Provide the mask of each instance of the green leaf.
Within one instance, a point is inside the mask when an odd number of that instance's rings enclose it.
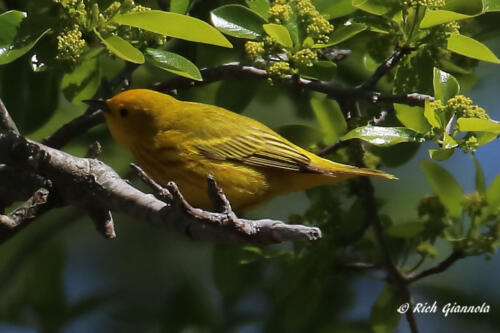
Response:
[[[451,11],[445,10],[428,10],[420,24],[420,28],[424,29],[432,27],[441,24],[456,21],[473,17],[473,16],[463,14]]]
[[[35,35],[25,32],[21,32],[20,29],[22,21],[26,18],[26,13],[14,10],[11,10],[0,14],[0,65],[7,64],[17,59],[29,51],[44,35],[50,31],[50,29],[45,30],[40,34]]]
[[[302,77],[311,79],[324,81],[328,81],[332,80],[336,73],[337,67],[335,63],[331,61],[322,60],[316,62],[310,67],[303,67],[299,68],[299,73]]]
[[[443,143],[442,144],[443,148],[447,149],[456,148],[458,145],[455,139],[450,135],[446,133],[444,133]]]
[[[500,1],[498,0],[483,0],[484,8],[484,10],[485,12],[489,12],[500,11]]]
[[[211,11],[211,20],[214,26],[223,33],[237,38],[254,39],[264,34],[264,30],[262,25],[266,23],[265,19],[255,12],[245,6],[232,4],[223,6]]]
[[[404,104],[394,104],[394,108],[398,119],[405,127],[412,129],[420,133],[427,133],[431,128],[429,124],[424,115],[424,108],[417,106],[412,107]]]
[[[401,301],[395,288],[388,284],[387,284],[377,298],[371,310],[370,317],[370,323],[374,333],[393,333],[396,329],[402,316],[396,311],[400,305],[401,307]]]
[[[434,98],[441,100],[444,104],[451,98],[457,95],[460,91],[460,86],[458,82],[455,77],[450,74],[442,71],[434,66],[433,75]]]
[[[347,123],[341,110],[337,102],[327,98],[312,97],[310,103],[317,120],[318,121],[325,136],[323,140],[325,144],[331,144],[338,141],[341,136],[344,135],[347,129]]]
[[[483,145],[492,141],[498,137],[498,134],[497,134],[493,132],[472,132],[476,137],[477,138],[477,142],[479,146]]]
[[[442,126],[440,118],[435,114],[435,110],[430,106],[430,101],[428,97],[425,101],[424,114],[425,117],[431,126],[435,128],[442,128]]]
[[[368,53],[363,56],[363,63],[366,69],[371,72],[376,70],[378,67],[379,65]]]
[[[377,146],[389,146],[404,142],[423,142],[426,140],[417,132],[405,127],[391,127],[369,126],[362,126],[354,129],[347,133],[341,140],[361,139]]]
[[[478,161],[475,157],[473,157],[473,161],[475,166],[475,189],[478,193],[483,194],[487,193],[486,192],[486,184],[484,174],[481,166]]]
[[[316,129],[310,126],[298,124],[280,126],[277,130],[278,133],[295,144],[296,144],[302,147],[308,147],[315,144],[319,143],[323,138],[323,133]]]
[[[477,15],[483,12],[483,0],[447,0],[445,5],[442,9],[449,11],[460,13],[468,15]]]
[[[463,192],[455,178],[446,170],[432,161],[425,160],[420,162],[420,166],[425,176],[430,184],[433,191],[439,198],[442,203],[447,209],[450,215],[457,218],[462,212],[462,206]]]
[[[334,1],[330,0],[315,0],[314,5],[321,15],[326,15],[330,19],[344,16],[349,14],[355,11],[357,9],[352,4],[352,0],[338,0]]]
[[[500,134],[500,122],[498,122],[491,120],[475,118],[459,118],[457,121],[458,127],[461,132],[475,131],[480,132],[489,132],[497,134]]]
[[[181,14],[185,14],[189,6],[190,2],[190,0],[170,0],[170,11],[172,12]]]
[[[134,47],[128,42],[119,36],[113,35],[105,39],[101,36],[102,35],[95,30],[94,31],[101,40],[108,50],[117,56],[125,60],[133,63],[142,64],[145,60],[144,56],[141,51]]]
[[[131,26],[168,36],[185,40],[225,47],[232,48],[231,43],[216,29],[207,23],[196,18],[180,14],[155,10],[150,11],[130,13],[114,17],[113,21],[119,24]]]
[[[459,34],[451,34],[447,40],[447,49],[458,54],[468,57],[497,64],[500,63],[500,61],[495,55],[488,47],[476,40]]]
[[[488,206],[492,208],[490,209],[497,210],[499,206],[500,208],[500,174],[498,174],[492,182],[489,187],[486,193],[486,199],[488,203]]]
[[[187,59],[175,53],[170,52],[151,48],[146,48],[146,54],[148,59],[153,65],[157,67],[175,74],[181,76],[193,79],[199,81],[203,80],[201,74],[197,66]]]
[[[250,9],[257,13],[265,19],[267,20],[269,16],[269,12],[270,6],[268,1],[266,0],[246,0],[245,2]]]
[[[422,232],[425,228],[425,224],[421,222],[406,222],[408,223],[391,224],[386,230],[387,235],[394,238],[411,238],[415,237]]]
[[[72,72],[64,75],[62,81],[62,90],[64,95],[67,100],[74,104],[82,104],[82,100],[91,98],[96,92],[101,82],[101,72],[99,62],[99,54],[104,48],[100,47],[84,56],[80,64],[76,66]]]
[[[333,34],[328,43],[324,44],[316,44],[311,47],[313,48],[323,48],[332,46],[340,43],[350,38],[367,29],[366,25],[358,23],[349,23],[351,24],[341,26],[341,27],[335,30]]]
[[[450,148],[441,148],[439,149],[429,149],[429,156],[434,160],[440,161],[444,161],[450,158],[453,154],[455,150],[456,149]]]
[[[398,1],[390,0],[352,0],[352,5],[359,9],[372,14],[377,15],[384,15],[395,9],[396,7],[400,5]]]
[[[269,23],[271,24],[264,24],[263,27],[266,33],[282,46],[290,48],[293,47],[293,43],[290,34],[288,30],[285,26],[277,24]]]

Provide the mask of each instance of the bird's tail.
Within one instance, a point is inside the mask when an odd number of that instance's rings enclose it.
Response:
[[[376,169],[360,168],[353,166],[338,163],[328,160],[322,159],[322,163],[319,165],[322,171],[326,174],[334,177],[349,178],[357,176],[368,176],[387,179],[399,179],[393,175],[384,172]]]

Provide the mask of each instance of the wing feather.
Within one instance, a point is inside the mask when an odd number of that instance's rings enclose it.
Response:
[[[274,168],[297,171],[301,171],[318,172],[310,167],[310,159],[304,154],[278,136],[258,129],[255,129],[249,133],[244,133],[240,135],[229,137],[220,137],[215,140],[207,141],[195,144],[195,148],[206,157],[219,160],[236,161],[245,164],[254,166]]]

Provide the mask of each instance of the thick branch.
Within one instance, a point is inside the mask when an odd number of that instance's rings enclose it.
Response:
[[[228,214],[208,212],[194,207],[188,211],[176,205],[169,204],[161,201],[136,189],[123,180],[110,167],[95,159],[79,158],[41,144],[27,140],[17,135],[11,133],[0,135],[0,158],[8,160],[13,164],[28,165],[35,171],[50,179],[58,193],[68,203],[79,206],[87,210],[91,207],[124,213],[136,219],[159,225],[165,225],[186,233],[197,239],[228,242],[259,244],[269,244],[287,241],[314,240],[321,237],[321,233],[318,228],[296,225],[289,225],[279,221],[265,219],[261,220],[250,220],[237,218],[233,221],[228,221]]]

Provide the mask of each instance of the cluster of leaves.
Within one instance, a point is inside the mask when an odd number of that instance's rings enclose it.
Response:
[[[335,11],[342,4],[332,4],[328,7],[319,4],[323,10],[318,10],[315,2],[308,0],[277,0],[270,3],[264,0],[249,0],[245,2],[248,7],[233,4],[220,7],[211,12],[211,18],[214,26],[227,35],[238,38],[248,40],[245,44],[245,51],[247,56],[256,66],[267,70],[271,80],[281,78],[291,74],[298,74],[304,77],[322,80],[328,80],[332,79],[336,69],[336,64],[328,59],[328,49],[366,29],[366,25],[349,23],[334,32],[334,26],[328,21],[326,12]]]
[[[178,54],[166,51],[166,36],[185,40],[232,48],[231,43],[219,32],[210,25],[198,19],[177,13],[151,9],[137,4],[132,0],[113,2],[103,10],[99,6],[98,1],[70,0],[54,0],[51,5],[56,11],[56,19],[52,20],[45,18],[42,32],[35,33],[30,29],[24,29],[25,26],[34,25],[28,13],[14,10],[0,14],[0,25],[5,28],[0,43],[0,65],[10,63],[27,53],[45,36],[53,49],[51,53],[56,53],[55,59],[63,64],[54,63],[43,51],[36,48],[31,60],[33,71],[43,71],[50,65],[64,67],[66,73],[62,82],[65,95],[70,101],[77,102],[90,97],[96,92],[102,76],[103,58],[111,55],[132,63],[141,64],[146,61],[156,67],[175,74],[201,81],[201,75],[197,67],[189,60]],[[181,28],[188,25],[189,29]]]

